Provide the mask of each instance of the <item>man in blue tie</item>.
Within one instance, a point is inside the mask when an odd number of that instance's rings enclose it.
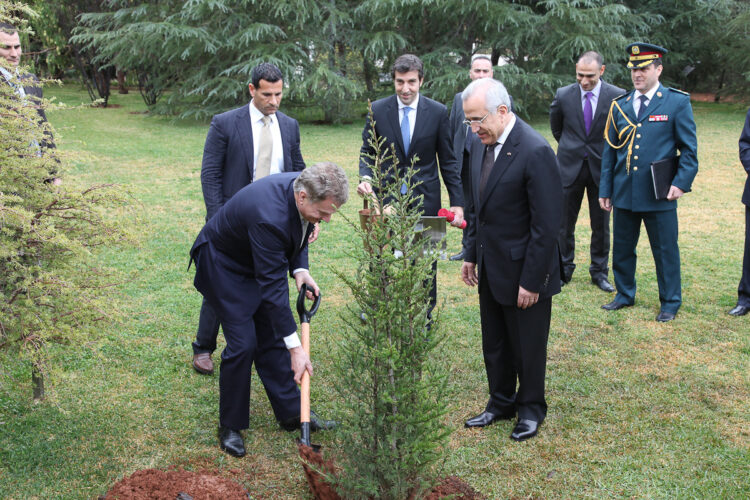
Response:
[[[460,172],[453,151],[448,112],[446,106],[420,94],[419,90],[424,80],[423,63],[416,55],[406,54],[397,58],[392,69],[395,91],[395,95],[372,102],[372,121],[368,118],[362,134],[363,142],[360,155],[359,172],[363,180],[356,189],[360,195],[367,195],[374,192],[369,180],[371,174],[372,162],[368,156],[374,154],[370,142],[370,130],[374,127],[376,138],[385,137],[387,147],[394,146],[399,170],[403,172],[416,156],[414,182],[420,182],[414,187],[413,198],[423,197],[423,215],[435,217],[442,206],[440,180],[441,176],[448,193],[450,210],[457,214],[451,224],[459,228],[463,221],[463,199]],[[436,302],[436,281],[432,279],[430,312]],[[391,165],[383,165],[384,170]]]
[[[558,240],[562,262],[561,277],[563,286],[571,280],[575,267],[575,228],[585,190],[588,201],[591,231],[590,253],[591,259],[589,271],[592,282],[603,291],[610,293],[615,290],[608,280],[610,239],[609,226],[609,212],[601,209],[598,202],[599,182],[601,170],[601,155],[604,144],[603,133],[609,105],[613,99],[625,93],[623,89],[604,82],[601,78],[605,70],[602,56],[598,52],[590,51],[581,55],[576,64],[576,83],[558,89],[549,110],[551,131],[558,143],[557,158],[563,184],[563,222]]]
[[[688,93],[665,87],[658,82],[662,69],[662,57],[668,52],[664,48],[646,43],[633,43],[627,47],[634,90],[614,100],[610,108],[606,126],[599,194],[600,205],[604,210],[613,211],[613,271],[617,293],[613,301],[602,306],[605,310],[612,311],[632,306],[635,301],[636,246],[639,238],[641,222],[645,225],[655,263],[659,292],[660,309],[655,321],[664,322],[673,320],[681,305],[681,282],[678,238],[677,200],[690,190],[698,169],[696,128]],[[665,200],[656,197],[651,165],[656,162],[675,159],[677,167]]]

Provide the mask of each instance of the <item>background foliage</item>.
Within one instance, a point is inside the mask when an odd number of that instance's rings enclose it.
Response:
[[[92,66],[102,71],[114,66],[135,71],[148,90],[146,100],[154,112],[205,118],[249,100],[247,85],[251,68],[262,61],[272,61],[282,69],[289,84],[288,97],[297,105],[321,108],[322,120],[329,123],[359,119],[361,97],[374,99],[390,91],[390,65],[403,52],[417,53],[426,63],[425,95],[450,104],[452,96],[466,85],[468,61],[474,52],[491,53],[496,64],[504,64],[496,75],[505,82],[523,117],[546,111],[555,89],[571,80],[576,57],[586,50],[601,51],[608,66],[606,78],[626,88],[631,86],[625,66],[625,46],[636,39],[661,44],[670,50],[662,80],[683,90],[717,92],[719,96],[749,94],[750,40],[747,29],[750,4],[743,0],[625,0],[618,2],[603,0],[486,0],[469,3],[461,0],[280,0],[221,0],[159,1],[118,0],[35,3],[42,15],[32,23],[52,51],[44,59],[52,72],[63,62],[55,53],[87,53]],[[157,99],[166,88],[171,89],[163,103]],[[76,14],[77,27],[71,27],[71,12]]]

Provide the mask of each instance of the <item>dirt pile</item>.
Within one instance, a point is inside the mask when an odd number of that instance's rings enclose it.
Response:
[[[169,470],[147,469],[137,471],[131,475],[124,478],[111,487],[109,491],[99,500],[133,500],[174,499],[179,498],[183,500],[248,500],[249,496],[244,488],[234,481],[216,474],[216,472],[207,470],[189,471],[178,468]]]

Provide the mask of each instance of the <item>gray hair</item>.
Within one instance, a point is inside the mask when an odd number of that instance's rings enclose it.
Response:
[[[486,89],[485,94],[485,109],[491,114],[496,114],[499,106],[504,105],[510,112],[510,99],[507,91],[505,87],[500,81],[490,78],[484,78],[475,80],[468,85],[462,94],[462,102],[464,102],[475,94],[477,90]]]
[[[348,199],[349,191],[348,180],[343,169],[337,165],[331,162],[319,162],[303,170],[294,181],[294,192],[297,193],[304,190],[313,204],[331,197],[338,208],[345,204]]]

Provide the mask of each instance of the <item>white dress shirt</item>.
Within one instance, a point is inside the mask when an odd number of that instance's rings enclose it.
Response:
[[[284,160],[282,140],[278,120],[275,114],[268,115],[271,119],[270,125],[273,144],[273,149],[271,157],[271,163],[269,175],[280,173],[284,171]],[[255,172],[259,153],[257,145],[259,145],[261,129],[264,125],[262,120],[264,116],[255,106],[252,99],[249,104],[249,110],[252,128],[253,150],[253,180],[255,180]]]
[[[635,90],[633,102],[633,108],[636,116],[638,116],[639,111],[641,103],[640,95],[644,95],[639,90]],[[659,81],[649,90],[645,94],[648,101],[648,105],[650,105],[654,95],[659,87]]]
[[[411,108],[408,115],[409,119],[410,133],[410,141],[413,137],[417,114],[417,109],[420,96],[418,92],[415,98],[410,105],[407,105]],[[402,123],[404,114],[403,109],[406,105],[402,103],[401,99],[397,96],[398,107],[399,111],[399,126]]]
[[[585,96],[587,92],[591,92],[592,95],[589,99],[591,103],[592,111],[592,120],[593,122],[593,117],[596,111],[598,100],[601,90],[601,80],[599,80],[595,88],[590,91],[586,91],[581,86],[581,101],[582,111],[585,106],[586,98]]]

